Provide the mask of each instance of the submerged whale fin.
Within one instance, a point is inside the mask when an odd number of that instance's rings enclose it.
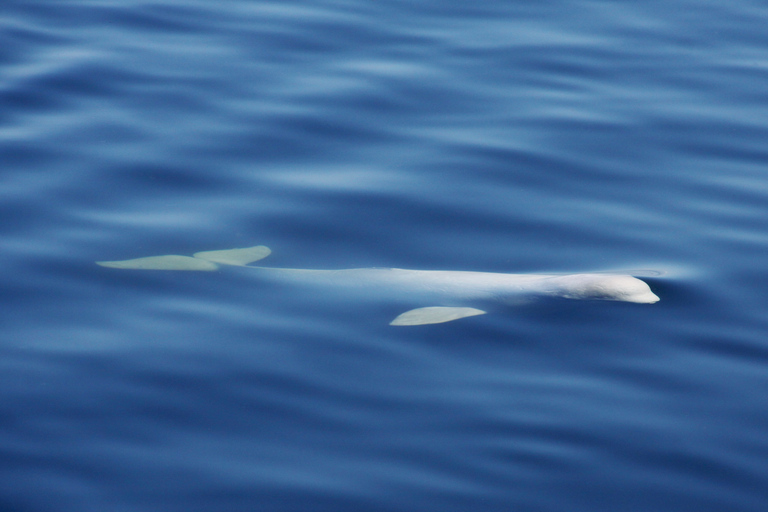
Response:
[[[271,254],[271,250],[265,246],[261,245],[255,247],[235,249],[197,252],[193,256],[200,259],[222,264],[238,266],[244,266],[248,264],[265,258]]]
[[[212,271],[218,269],[217,263],[234,266],[244,266],[252,262],[260,260],[268,256],[272,252],[267,246],[256,246],[248,248],[199,252],[194,254],[193,257],[177,255],[164,255],[117,261],[104,261],[96,262],[99,266],[124,269],[140,269],[200,271]]]
[[[124,269],[161,270],[178,270],[211,271],[215,270],[219,267],[214,262],[187,256],[175,255],[164,255],[117,261],[96,261],[98,265],[105,267]]]
[[[403,313],[396,317],[390,324],[394,326],[404,326],[434,324],[447,322],[467,317],[486,314],[486,312],[475,308],[463,307],[425,307],[410,310]]]

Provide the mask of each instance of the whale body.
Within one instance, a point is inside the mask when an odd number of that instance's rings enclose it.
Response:
[[[648,304],[658,302],[660,298],[653,293],[647,283],[631,275],[619,274],[584,273],[564,275],[550,274],[515,274],[463,271],[414,270],[392,268],[368,268],[333,270],[275,268],[248,265],[269,255],[272,251],[263,245],[249,248],[199,252],[191,256],[167,255],[117,261],[100,261],[95,263],[104,267],[124,269],[209,271],[218,269],[220,265],[245,266],[264,272],[273,279],[355,288],[387,289],[399,294],[431,300],[441,304],[449,302],[488,301],[506,302],[532,295],[594,300],[606,300]],[[399,326],[441,323],[487,313],[474,307],[432,306],[409,310],[395,318],[390,324]]]

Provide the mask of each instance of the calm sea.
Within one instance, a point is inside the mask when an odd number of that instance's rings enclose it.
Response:
[[[408,511],[430,512],[767,511],[768,492],[768,5],[760,0],[571,1],[231,0],[5,0],[0,15],[0,509],[11,512]],[[537,301],[497,308],[489,314],[440,325],[400,328],[387,325],[404,308],[396,299],[264,282],[247,269],[227,268],[214,272],[128,271],[98,267],[96,261],[260,245],[274,250],[264,265],[297,268],[389,267],[522,273],[640,270],[661,301],[655,305],[561,300]]]

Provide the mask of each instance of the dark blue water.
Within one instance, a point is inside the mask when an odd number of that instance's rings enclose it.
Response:
[[[765,511],[768,506],[768,149],[768,7],[760,1],[424,1],[75,1],[9,0],[0,9],[0,333],[0,507],[9,511],[704,511]],[[664,274],[646,279],[662,300],[654,305],[559,300],[530,302],[442,325],[395,329],[387,323],[404,309],[397,301],[260,281],[247,269],[196,272],[124,271],[98,267],[93,262],[259,245],[274,249],[265,265],[305,268],[389,267],[507,272],[566,272],[651,268]]]

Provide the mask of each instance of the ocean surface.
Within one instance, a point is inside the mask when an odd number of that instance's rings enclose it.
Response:
[[[768,3],[756,0],[400,1],[4,0],[0,15],[0,509],[11,512],[410,511],[426,512],[767,511],[768,492]],[[437,325],[393,328],[388,322],[409,307],[394,297],[263,281],[253,269],[231,267],[212,272],[138,271],[98,267],[94,262],[260,245],[273,249],[264,266],[331,269],[377,267],[522,273],[628,271],[640,275],[661,299],[656,305],[553,299],[498,306],[485,315]]]

